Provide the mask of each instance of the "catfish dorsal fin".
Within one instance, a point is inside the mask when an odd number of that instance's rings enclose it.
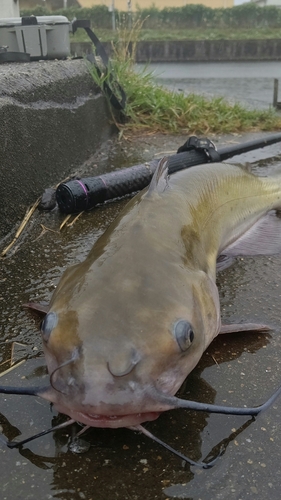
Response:
[[[163,157],[159,162],[157,167],[153,175],[147,194],[150,195],[154,192],[163,193],[168,186],[168,177],[169,179],[168,170],[168,159],[167,157]]]

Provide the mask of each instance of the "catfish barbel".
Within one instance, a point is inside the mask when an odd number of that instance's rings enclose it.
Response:
[[[197,364],[208,345],[220,333],[263,329],[262,325],[253,324],[222,326],[216,276],[217,258],[222,255],[246,255],[279,253],[281,249],[281,222],[275,211],[281,207],[281,175],[260,178],[240,166],[219,163],[197,166],[168,176],[167,158],[160,161],[149,187],[133,198],[121,213],[94,245],[85,261],[71,267],[64,273],[52,298],[41,328],[45,356],[50,378],[50,386],[42,388],[21,389],[1,387],[1,392],[37,395],[53,403],[56,409],[72,418],[66,424],[76,421],[92,427],[127,427],[143,430],[141,423],[155,419],[164,411],[176,408],[185,408],[211,412],[247,415],[255,415],[269,406],[281,391],[281,387],[265,404],[255,408],[234,408],[192,402],[177,398],[175,394],[187,376]]]

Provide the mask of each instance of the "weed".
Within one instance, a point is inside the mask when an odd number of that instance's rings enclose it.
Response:
[[[115,115],[114,120],[120,131],[127,134],[140,132],[153,133],[162,133],[203,134],[241,132],[258,130],[267,131],[281,128],[281,117],[272,109],[262,111],[245,109],[242,105],[228,103],[224,98],[216,98],[208,99],[196,94],[186,94],[182,92],[172,92],[157,84],[152,73],[147,66],[140,71],[136,71],[135,60],[136,46],[142,27],[143,22],[137,21],[129,31],[125,22],[123,28],[118,30],[118,43],[113,44],[113,57],[108,70],[99,71],[94,65],[90,70],[96,83],[101,87],[105,81],[110,83],[112,89],[112,81],[117,81],[123,88],[127,96],[125,114],[127,119],[125,123],[119,123]]]
[[[172,92],[157,84],[154,79],[153,73],[149,71],[149,67],[144,68],[141,72],[136,72],[133,60],[122,52],[122,56],[119,60],[116,52],[112,62],[111,72],[114,77],[124,89],[127,95],[127,101],[125,113],[127,117],[126,123],[116,123],[119,129],[127,133],[149,132],[196,134],[241,132],[258,130],[267,131],[281,129],[281,117],[272,109],[263,111],[255,110],[248,110],[239,104],[231,104],[222,98],[216,98],[208,99],[196,94],[185,94],[181,92]],[[101,80],[94,67],[90,69],[97,84],[101,85]],[[106,79],[109,75],[103,74],[102,78]]]

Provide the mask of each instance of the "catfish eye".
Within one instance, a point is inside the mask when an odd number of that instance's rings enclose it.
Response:
[[[58,318],[56,313],[54,312],[49,312],[45,317],[41,323],[40,327],[42,336],[44,341],[47,342],[53,329],[55,328],[58,322]]]
[[[194,339],[194,333],[191,326],[189,322],[185,320],[180,320],[175,323],[174,328],[174,335],[180,348],[183,352],[187,350],[191,345]]]

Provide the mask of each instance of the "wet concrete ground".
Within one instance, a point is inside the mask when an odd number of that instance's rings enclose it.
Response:
[[[18,449],[6,448],[5,439],[20,439],[44,430],[65,419],[51,409],[48,403],[30,396],[0,395],[1,412],[0,421],[3,431],[0,442],[1,467],[0,472],[1,500],[45,499],[76,500],[143,500],[181,498],[196,500],[223,499],[237,500],[270,498],[280,500],[280,455],[281,437],[279,431],[281,411],[281,398],[266,412],[253,421],[247,417],[211,415],[180,410],[167,412],[146,427],[158,436],[194,460],[210,459],[221,451],[222,455],[212,469],[204,470],[184,465],[181,460],[138,433],[125,429],[93,429],[83,437],[92,446],[85,454],[75,454],[68,449],[69,439],[76,429],[68,429],[44,436]],[[241,334],[225,336],[217,340],[210,346],[197,367],[188,378],[181,392],[191,399],[212,403],[239,406],[255,406],[266,400],[281,383],[280,277],[281,271],[281,256],[237,259],[233,266],[218,275],[218,281],[223,319],[228,322],[247,321],[264,322],[273,328],[268,335]],[[74,224],[58,231],[64,216],[55,211],[48,213],[36,212],[19,243],[8,257],[1,261],[0,323],[1,327],[0,360],[2,371],[9,367],[10,361],[26,359],[25,363],[1,378],[0,383],[8,385],[45,385],[46,379],[38,321],[22,309],[21,305],[28,301],[48,301],[64,269],[68,266],[84,259],[93,243],[118,213],[125,202],[121,201],[103,206],[81,216]],[[110,143],[88,162],[84,169],[93,175],[100,171],[138,163],[177,149],[185,141],[183,137],[145,137],[121,146]],[[232,159],[243,162],[255,162],[255,170],[264,173],[281,169],[280,144]],[[247,140],[250,136],[240,137],[219,138],[220,144]]]

